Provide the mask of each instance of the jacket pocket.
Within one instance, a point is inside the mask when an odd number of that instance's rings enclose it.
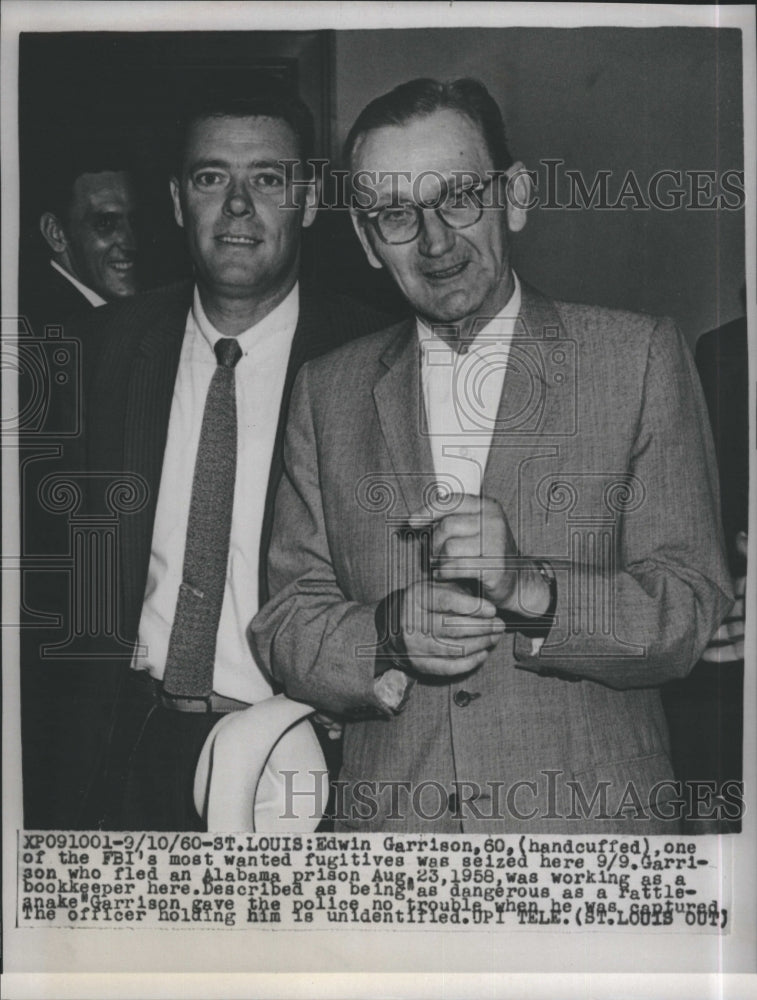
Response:
[[[603,762],[574,773],[569,785],[571,817],[580,826],[582,820],[589,821],[593,829],[632,834],[664,833],[672,836],[678,832],[683,805],[669,756],[663,752],[615,761]]]

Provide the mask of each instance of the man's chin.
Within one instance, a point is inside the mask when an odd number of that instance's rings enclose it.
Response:
[[[135,283],[121,284],[117,286],[111,286],[103,292],[101,292],[102,296],[108,300],[124,298],[136,294],[137,288]]]
[[[441,300],[437,300],[430,303],[424,303],[425,308],[418,308],[418,312],[431,324],[452,324],[461,323],[467,320],[476,309],[467,292],[461,291],[452,293]]]
[[[120,272],[113,268],[103,275],[103,279],[100,288],[93,284],[94,289],[106,300],[118,299],[130,296],[136,293],[137,289],[136,271],[134,265],[129,269]]]

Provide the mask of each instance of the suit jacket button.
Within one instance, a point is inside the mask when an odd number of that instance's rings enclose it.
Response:
[[[466,707],[470,704],[472,697],[468,691],[464,690],[460,690],[455,693],[453,700],[458,707]]]

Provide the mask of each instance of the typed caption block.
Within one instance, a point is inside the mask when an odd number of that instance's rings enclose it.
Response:
[[[101,927],[186,928],[194,927],[322,929],[338,924],[362,928],[437,930],[448,924],[460,929],[633,930],[728,933],[730,908],[730,850],[712,838],[495,836],[289,835],[42,832],[18,831],[17,927],[97,928]]]

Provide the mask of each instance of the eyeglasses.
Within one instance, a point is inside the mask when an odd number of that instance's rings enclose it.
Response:
[[[413,203],[387,206],[359,213],[371,223],[379,237],[384,243],[394,245],[408,243],[416,239],[420,232],[425,211],[434,211],[438,218],[449,228],[456,230],[468,228],[480,220],[484,207],[481,195],[492,182],[492,178],[475,186],[447,192],[438,204],[424,206]]]

